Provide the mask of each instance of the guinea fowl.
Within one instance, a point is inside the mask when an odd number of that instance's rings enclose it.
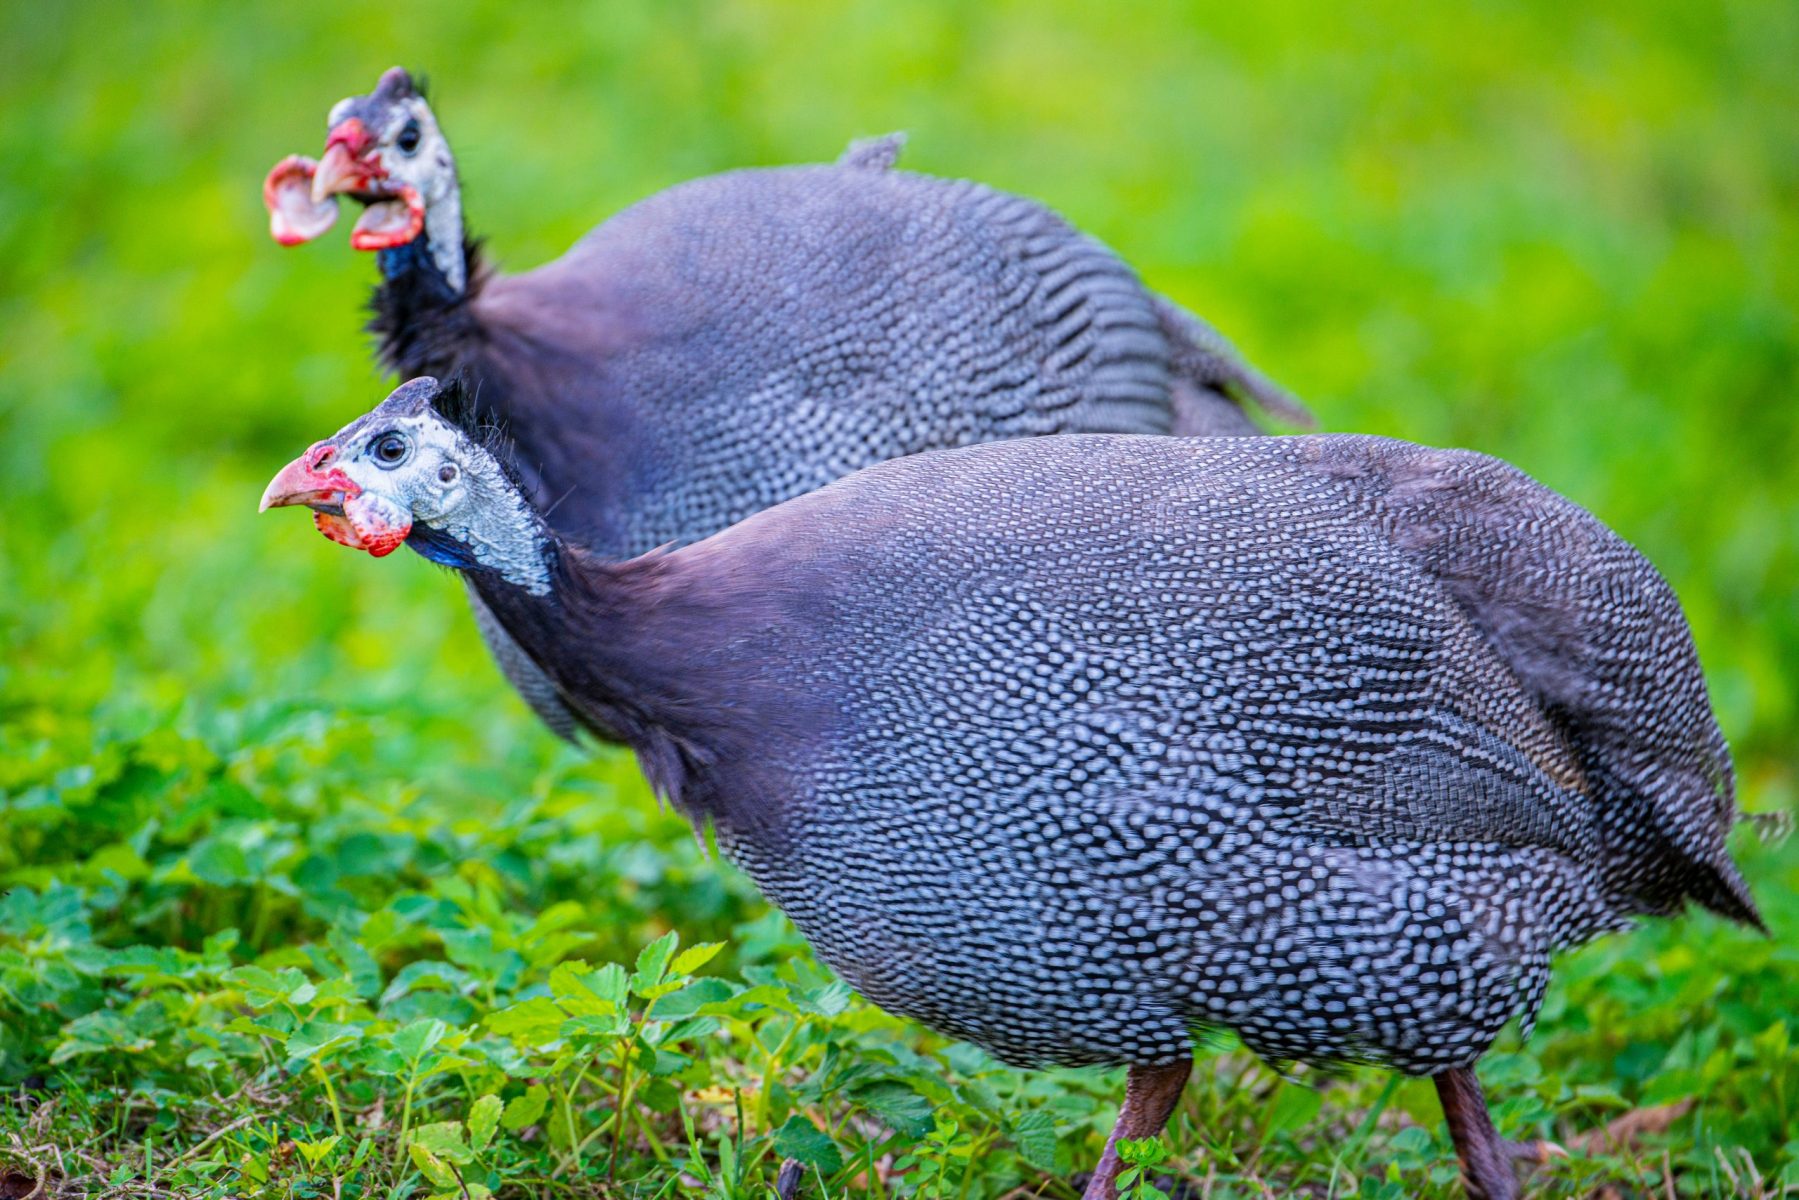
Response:
[[[560,259],[522,275],[491,275],[465,236],[455,159],[428,103],[404,69],[390,69],[371,94],[345,99],[332,110],[324,158],[289,157],[272,170],[264,188],[276,240],[296,245],[331,227],[340,193],[365,204],[350,242],[378,253],[383,280],[372,301],[382,361],[402,377],[464,373],[479,385],[473,419],[502,422],[516,445],[524,489],[562,535],[612,558],[697,540],[772,504],[813,490],[857,468],[917,451],[1032,435],[1073,432],[1255,434],[1239,398],[1303,424],[1307,414],[1196,318],[1148,291],[1114,254],[1037,203],[974,184],[893,170],[898,138],[856,144],[837,164],[746,170],[692,181],[659,193],[602,223]],[[478,621],[503,668],[536,711],[565,735],[575,725],[548,680],[475,602]]]
[[[461,573],[589,725],[634,747],[657,792],[703,823],[840,974],[873,1001],[1020,1064],[1129,1064],[1127,1100],[1087,1196],[1113,1196],[1119,1138],[1158,1134],[1188,1077],[1193,1031],[1226,1026],[1263,1056],[1317,1062],[1370,1061],[1435,1078],[1472,1196],[1515,1196],[1509,1146],[1494,1133],[1472,1066],[1511,1017],[1534,1018],[1554,950],[1690,901],[1759,926],[1753,901],[1724,844],[1734,809],[1732,770],[1679,603],[1651,565],[1591,515],[1498,460],[1366,436],[1200,439],[1085,435],[987,444],[878,464],[685,548],[615,562],[572,545],[545,522],[492,446],[467,436],[467,397],[422,378],[300,457],[272,480],[262,505],[308,504],[334,540],[381,555],[403,543]]]

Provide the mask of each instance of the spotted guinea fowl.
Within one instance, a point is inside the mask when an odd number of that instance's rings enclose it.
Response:
[[[1238,399],[1302,423],[1306,414],[1197,319],[1147,290],[1114,254],[1035,202],[977,185],[894,170],[898,139],[857,144],[836,164],[739,171],[689,182],[657,194],[604,222],[558,260],[518,276],[488,273],[464,231],[456,162],[428,103],[405,70],[393,68],[371,94],[345,99],[332,110],[324,159],[284,159],[264,185],[274,236],[289,245],[316,237],[333,223],[339,193],[364,203],[351,244],[378,251],[383,280],[372,302],[383,362],[404,377],[465,372],[478,383],[476,418],[503,421],[516,446],[524,487],[561,534],[611,557],[697,540],[764,508],[875,462],[923,450],[1039,434],[1085,432],[1245,434],[1257,432]],[[502,666],[541,715],[566,734],[573,724],[551,685],[475,602],[477,615]]]
[[[1130,1064],[1126,1103],[1088,1196],[1113,1196],[1117,1139],[1159,1133],[1188,1075],[1193,1031],[1222,1026],[1274,1059],[1375,1062],[1435,1077],[1473,1196],[1514,1196],[1508,1146],[1496,1137],[1471,1067],[1512,1016],[1534,1017],[1555,949],[1693,901],[1743,922],[1760,919],[1724,844],[1734,805],[1731,767],[1678,601],[1650,564],[1585,511],[1495,459],[1368,437],[1193,439],[1092,435],[987,444],[881,463],[685,548],[616,562],[572,546],[543,520],[497,454],[461,432],[466,400],[424,378],[307,452],[271,481],[263,505],[308,504],[335,540],[381,555],[402,544],[460,571],[591,728],[633,746],[657,791],[702,822],[834,968],[871,1000],[1020,1064]]]

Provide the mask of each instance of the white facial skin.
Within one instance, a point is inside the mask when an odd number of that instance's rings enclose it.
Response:
[[[473,560],[537,595],[550,591],[541,521],[492,457],[432,411],[418,415],[369,415],[348,427],[334,439],[339,451],[329,464],[362,489],[343,503],[346,514],[366,541],[376,542],[417,522],[441,531],[465,548]]]
[[[420,96],[401,97],[382,107],[382,127],[367,129],[375,144],[367,154],[385,170],[385,177],[375,182],[379,190],[411,188],[425,205],[425,229],[434,261],[454,290],[462,291],[467,281],[462,244],[463,234],[458,177],[452,152],[426,101]],[[339,102],[329,114],[328,127],[336,128],[364,98],[351,97]]]

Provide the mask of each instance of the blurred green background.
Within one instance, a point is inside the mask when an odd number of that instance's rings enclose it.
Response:
[[[193,847],[166,827],[167,794],[108,791],[130,764],[200,755],[228,774],[259,737],[307,744],[282,802],[393,811],[424,798],[450,830],[488,821],[523,795],[553,795],[566,778],[601,779],[619,825],[651,848],[604,878],[627,894],[617,952],[664,920],[717,917],[721,867],[683,858],[681,825],[657,814],[616,761],[589,768],[536,729],[484,660],[457,585],[413,555],[378,562],[333,548],[290,512],[257,518],[256,496],[272,471],[385,393],[359,326],[375,264],[348,249],[343,227],[301,250],[269,241],[258,185],[278,156],[320,152],[327,108],[396,62],[423,71],[460,162],[468,220],[504,268],[542,263],[612,211],[677,180],[734,167],[832,159],[851,138],[904,128],[910,169],[977,179],[1041,198],[1118,250],[1154,287],[1203,314],[1315,409],[1322,426],[1480,449],[1505,457],[1596,512],[1661,566],[1686,604],[1751,811],[1794,809],[1799,707],[1799,7],[1786,0],[1517,5],[1283,0],[1253,5],[1026,3],[311,4],[199,8],[154,2],[6,6],[0,32],[0,886],[115,885],[93,856],[151,822],[97,927],[115,941],[185,935],[129,913]],[[1780,1020],[1792,1003],[1732,977],[1774,952],[1703,918],[1589,952],[1608,965],[1684,942],[1715,1000]],[[1799,855],[1743,842],[1744,856],[1781,937],[1799,933]]]

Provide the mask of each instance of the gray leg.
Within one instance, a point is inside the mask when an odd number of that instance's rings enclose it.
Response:
[[[1512,1143],[1499,1138],[1492,1123],[1481,1088],[1472,1068],[1461,1068],[1435,1075],[1434,1079],[1462,1170],[1469,1200],[1516,1200],[1520,1193],[1513,1165],[1518,1160],[1538,1166],[1563,1150],[1547,1142]]]
[[[1191,1072],[1191,1059],[1170,1065],[1155,1067],[1130,1067],[1125,1101],[1101,1159],[1085,1191],[1083,1200],[1117,1200],[1116,1180],[1122,1166],[1117,1150],[1119,1140],[1155,1137],[1162,1133],[1179,1099]]]

